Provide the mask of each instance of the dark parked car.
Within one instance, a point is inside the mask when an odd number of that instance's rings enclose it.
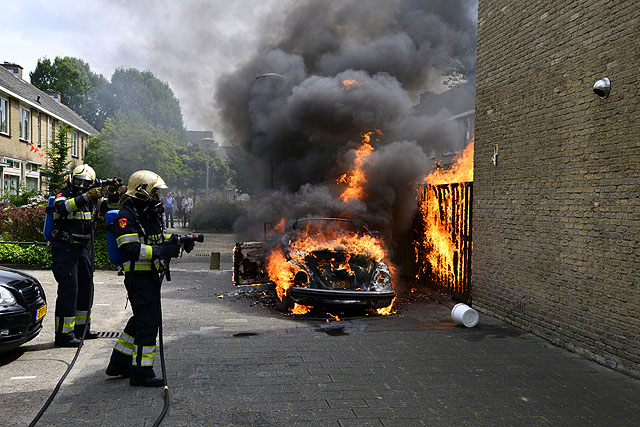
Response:
[[[375,243],[375,239],[364,224],[351,220],[339,218],[299,218],[287,221],[284,231],[280,235],[274,250],[281,250],[289,279],[284,284],[281,277],[276,285],[282,298],[275,304],[281,309],[289,308],[296,304],[317,307],[355,307],[377,309],[390,306],[396,294],[393,289],[390,271],[379,253],[374,254],[366,244],[346,246],[339,244],[330,247],[319,244],[301,251],[299,241],[313,235],[326,234],[333,236],[352,236],[364,243]],[[234,280],[237,286],[264,283],[269,280],[262,242],[243,242],[237,244],[234,250]],[[324,239],[330,242],[345,242],[339,238]],[[273,249],[275,245],[271,242],[265,245]]]
[[[0,266],[0,353],[13,349],[34,338],[40,333],[47,308],[45,293],[41,285],[35,277],[17,270]]]

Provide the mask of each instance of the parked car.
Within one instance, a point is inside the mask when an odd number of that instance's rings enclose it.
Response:
[[[297,304],[316,307],[355,307],[377,309],[390,306],[395,296],[390,271],[380,255],[374,255],[368,250],[367,245],[352,245],[351,248],[341,245],[329,247],[315,245],[302,251],[297,243],[302,236],[321,234],[327,230],[331,235],[349,235],[367,242],[376,242],[364,224],[353,220],[338,218],[299,218],[287,221],[283,232],[277,238],[279,245],[270,242],[266,243],[266,250],[262,242],[237,242],[234,252],[234,281],[237,286],[265,283],[276,278],[269,278],[264,253],[278,246],[283,251],[286,268],[290,271],[288,283],[276,283],[276,287],[284,288],[279,293],[283,297],[275,305],[281,309],[288,309]]]
[[[33,339],[41,332],[43,320],[47,311],[46,297],[43,288],[36,278],[26,273],[6,267],[0,266],[0,353],[11,350]]]

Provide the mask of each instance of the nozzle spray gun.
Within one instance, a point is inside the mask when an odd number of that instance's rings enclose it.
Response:
[[[196,242],[200,243],[204,242],[204,235],[202,234],[194,235],[196,234],[178,235],[175,234],[165,241],[166,244],[173,244],[181,246],[181,251],[184,250],[189,254],[194,247]],[[170,257],[165,260],[165,276],[167,281],[171,281],[170,268],[169,269]]]

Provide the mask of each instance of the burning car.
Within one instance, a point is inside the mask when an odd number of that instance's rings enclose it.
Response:
[[[269,242],[247,242],[237,243],[234,249],[234,283],[239,286],[271,282],[275,283],[278,300],[276,306],[283,311],[287,309],[300,314],[307,312],[310,307],[357,307],[383,310],[391,306],[396,295],[393,289],[391,272],[386,262],[386,253],[380,240],[370,232],[364,224],[357,221],[340,218],[298,218],[284,222],[272,236],[276,238]]]

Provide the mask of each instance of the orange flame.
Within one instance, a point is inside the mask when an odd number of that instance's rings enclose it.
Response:
[[[396,300],[396,297],[394,297],[390,305],[386,307],[377,309],[375,310],[376,314],[381,315],[388,315],[392,314],[396,312],[393,308],[394,304]]]
[[[435,185],[465,182],[472,182],[473,178],[474,158],[473,159],[474,149],[474,139],[473,137],[463,151],[456,154],[453,159],[454,163],[450,169],[443,169],[439,168],[432,172],[425,178],[424,183]]]
[[[417,242],[416,251],[416,260],[422,254],[426,257],[434,278],[441,283],[456,283],[456,265],[466,261],[459,255],[462,245],[460,229],[471,226],[467,224],[461,224],[461,218],[459,214],[462,210],[465,200],[462,186],[452,185],[457,183],[473,181],[473,153],[474,141],[472,138],[466,148],[454,157],[455,162],[449,170],[437,169],[425,178],[424,182],[431,185],[425,189],[424,197],[420,202],[419,209],[424,225],[423,240]],[[419,275],[427,271],[419,271]]]
[[[384,261],[388,266],[390,263],[383,242],[376,237],[367,234],[361,235],[354,232],[348,232],[342,229],[328,227],[321,229],[314,225],[307,225],[307,227],[297,232],[294,240],[289,242],[289,252],[290,259],[286,258],[284,248],[280,245],[273,249],[266,258],[266,267],[270,278],[275,284],[278,298],[282,301],[288,290],[293,285],[296,273],[303,270],[298,266],[306,264],[306,258],[314,251],[326,249],[340,249],[345,251],[346,260],[338,265],[318,265],[320,269],[329,269],[333,268],[351,270],[348,263],[349,255],[354,253],[366,255],[376,262]],[[292,312],[296,314],[303,314],[309,311],[309,307],[296,304]]]
[[[363,86],[363,83],[356,81],[358,80],[352,79],[346,79],[342,81],[342,89],[345,91],[349,91],[355,87],[358,87]]]
[[[373,146],[370,144],[371,140],[371,136],[375,133],[378,135],[382,135],[382,131],[378,129],[368,132],[361,134],[362,138],[362,144],[356,151],[356,156],[354,160],[354,166],[352,170],[340,176],[336,182],[346,184],[346,187],[340,196],[340,199],[344,202],[353,199],[361,199],[364,195],[364,185],[366,182],[366,175],[363,169],[363,166],[368,158],[374,150]],[[375,141],[379,141],[378,137]]]

